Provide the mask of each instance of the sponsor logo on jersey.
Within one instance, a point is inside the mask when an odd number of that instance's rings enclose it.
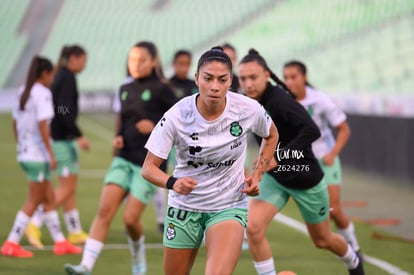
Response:
[[[194,141],[198,140],[198,135],[200,134],[194,132],[188,136]]]
[[[141,99],[144,101],[149,101],[151,98],[151,91],[149,89],[145,89],[141,94]]]
[[[211,162],[207,163],[207,169],[210,168],[215,168],[224,167],[222,166],[227,167],[232,166],[236,160],[226,160],[228,161],[220,162]]]
[[[243,132],[243,130],[240,124],[238,123],[240,122],[235,121],[230,124],[230,133],[231,135],[236,137],[240,136]]]
[[[234,142],[230,147],[231,151],[232,150],[238,147],[242,144],[242,142],[238,140],[234,141]]]

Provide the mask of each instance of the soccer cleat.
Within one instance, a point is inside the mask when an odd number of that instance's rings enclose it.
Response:
[[[359,253],[358,252],[357,256],[359,260],[359,262],[356,268],[355,268],[351,270],[349,270],[349,274],[352,275],[365,275],[365,273],[363,267],[363,262],[362,258],[361,258]]]
[[[91,271],[87,270],[86,267],[85,267],[81,265],[77,265],[65,264],[64,266],[64,270],[65,270],[67,274],[72,275],[91,275]]]
[[[75,244],[82,244],[86,243],[87,237],[88,239],[88,234],[86,232],[82,231],[81,232],[75,233],[71,233],[68,235],[68,239],[70,243]]]
[[[141,237],[140,244],[139,248],[136,254],[132,256],[132,274],[135,275],[143,275],[146,273],[147,269],[146,261],[145,248],[145,241],[144,237]]]
[[[71,243],[66,240],[59,242],[55,242],[53,251],[55,255],[59,255],[74,254],[81,254],[82,252],[82,248],[72,245]]]
[[[41,232],[40,228],[39,228],[32,223],[31,224],[30,222],[25,231],[25,234],[30,244],[34,247],[43,251],[44,247],[41,241]]]
[[[3,244],[3,245],[1,249],[1,254],[4,256],[20,258],[29,258],[33,257],[33,253],[24,249],[18,244],[13,242],[7,241]]]

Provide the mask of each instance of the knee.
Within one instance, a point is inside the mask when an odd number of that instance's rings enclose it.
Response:
[[[98,219],[105,223],[110,223],[112,219],[112,215],[113,211],[111,208],[112,207],[102,206],[101,206],[98,211],[97,215],[97,219]]]
[[[315,246],[316,247],[321,249],[325,249],[329,248],[330,244],[330,239],[327,237],[319,237],[321,238],[314,239],[313,242]]]
[[[247,238],[252,240],[255,239],[259,238],[264,237],[265,233],[265,226],[254,223],[249,223],[246,229],[247,237]]]
[[[133,215],[132,215],[129,213],[124,213],[123,218],[124,223],[127,228],[135,228],[137,226],[138,222],[138,218]]]

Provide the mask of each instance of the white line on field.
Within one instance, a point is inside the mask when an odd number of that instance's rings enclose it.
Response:
[[[370,256],[366,254],[363,254],[364,260],[364,261],[381,269],[389,273],[389,274],[398,275],[412,275],[412,274],[402,270],[398,267],[393,265],[392,264],[380,259]],[[306,225],[294,219],[280,213],[278,213],[274,218],[274,220],[286,225],[302,233],[307,236],[309,236],[306,226]]]
[[[106,250],[127,250],[129,249],[129,245],[125,243],[126,244],[105,244],[103,249]],[[163,244],[161,243],[145,243],[146,250],[147,249],[158,249],[163,248]],[[46,247],[45,245],[43,250],[39,250],[30,246],[24,246],[25,249],[35,251],[51,251],[53,250],[53,246],[47,245]]]
[[[412,274],[402,270],[398,267],[391,264],[383,260],[364,254],[364,260],[369,263],[389,273],[395,275],[412,275]],[[83,123],[86,124],[87,128],[93,131],[97,136],[106,141],[111,142],[113,137],[113,132],[102,126],[98,123],[94,121],[87,118],[83,117]],[[275,220],[288,226],[308,236],[307,228],[304,224],[294,219],[284,215],[280,213],[274,217],[274,221]],[[128,247],[126,244],[125,246],[127,249]],[[121,247],[120,245],[114,246]],[[105,246],[110,246],[109,244]]]

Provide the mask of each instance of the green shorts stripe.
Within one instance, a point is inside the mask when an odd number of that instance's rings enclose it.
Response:
[[[157,187],[144,179],[141,174],[141,167],[120,157],[115,157],[112,162],[104,180],[104,184],[114,184],[118,185],[137,199],[146,205],[152,199]]]
[[[329,195],[327,190],[327,186],[324,179],[314,187],[307,189],[293,189],[287,188],[279,183],[278,183],[276,179],[267,173],[266,172],[260,184],[260,193],[257,197],[253,197],[250,199],[257,199],[265,201],[275,206],[281,211],[288,201],[289,197],[292,197],[298,206],[303,218],[307,223],[314,224],[318,224],[325,220],[329,217]]]
[[[44,182],[46,180],[50,180],[50,164],[45,162],[37,162],[23,161],[18,163],[20,164],[20,165],[23,170],[26,174],[27,177],[29,181],[40,183]]]
[[[243,227],[247,227],[247,209],[235,208],[228,209],[217,212],[208,213],[185,211],[169,206],[168,207],[165,220],[165,227],[163,241],[164,246],[172,248],[183,249],[192,249],[199,248],[203,239],[204,233],[207,229],[215,224],[225,221],[234,220],[240,223]]]
[[[57,167],[56,171],[59,176],[67,177],[71,174],[76,176],[79,172],[79,168],[78,149],[77,144],[75,140],[59,140],[57,141],[53,141],[52,146],[57,163]]]
[[[334,161],[334,164],[330,166],[325,164],[324,164],[322,159],[319,160],[320,164],[325,176],[325,180],[328,185],[338,185],[342,183],[342,176],[341,163],[339,157],[337,156]]]

